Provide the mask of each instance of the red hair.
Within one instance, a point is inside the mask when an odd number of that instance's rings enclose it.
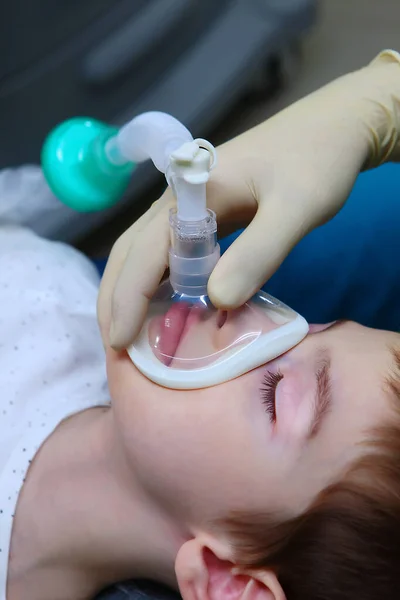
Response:
[[[304,514],[284,522],[277,523],[267,515],[261,515],[257,518],[234,515],[225,524],[228,528],[235,552],[235,561],[240,567],[273,569],[277,575],[288,600],[400,600],[400,351],[394,352],[397,374],[391,374],[384,383],[393,401],[395,416],[391,424],[385,424],[372,431],[364,455],[354,463],[340,480],[322,491]]]

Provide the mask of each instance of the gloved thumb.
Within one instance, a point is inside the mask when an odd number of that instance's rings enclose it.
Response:
[[[221,258],[215,268],[210,278],[208,286],[208,293],[212,302],[217,308],[230,309],[236,308],[242,305],[257,292],[275,272],[292,249],[308,231],[305,215],[289,213],[285,208],[285,203],[275,196],[260,202],[256,215],[242,234],[238,237]]]

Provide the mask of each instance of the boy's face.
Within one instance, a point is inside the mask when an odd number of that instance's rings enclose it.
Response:
[[[384,379],[394,368],[390,347],[400,344],[400,334],[369,329],[346,321],[322,329],[314,328],[304,341],[285,355],[232,381],[211,388],[192,391],[176,391],[159,387],[138,372],[126,353],[107,352],[108,379],[117,426],[131,466],[144,489],[184,526],[194,528],[209,520],[226,517],[231,511],[254,513],[269,511],[292,515],[303,511],[318,492],[338,476],[361,449],[359,443],[365,439],[367,431],[392,414]]]

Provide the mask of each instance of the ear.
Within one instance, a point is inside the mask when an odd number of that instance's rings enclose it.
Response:
[[[241,569],[224,557],[221,551],[221,556],[217,555],[218,550],[206,546],[196,538],[185,542],[181,547],[176,558],[175,569],[178,583],[183,600],[287,600],[276,575],[273,571],[267,569],[263,570],[251,570]]]

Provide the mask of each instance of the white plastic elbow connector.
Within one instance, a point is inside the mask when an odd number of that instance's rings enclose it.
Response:
[[[121,128],[115,137],[109,139],[106,146],[106,152],[109,160],[115,164],[121,164],[125,161],[139,163],[151,159],[157,169],[164,174],[175,195],[178,207],[170,213],[171,238],[170,259],[170,281],[176,293],[190,297],[199,297],[207,294],[207,285],[209,277],[220,255],[220,251],[216,236],[217,226],[215,214],[206,207],[206,186],[210,172],[216,163],[216,149],[205,139],[194,139],[188,129],[172,116],[161,112],[149,112],[140,115]]]
[[[177,150],[184,144],[189,142],[193,142],[193,137],[189,131],[185,126],[172,116],[161,112],[153,111],[139,115],[122,127],[116,137],[118,146],[121,153],[128,160],[136,163],[140,163],[145,161],[151,159],[157,169],[162,173],[166,174],[169,164],[171,154]]]
[[[109,160],[115,164],[122,164],[127,161],[138,163],[151,159],[157,169],[164,174],[177,199],[178,217],[185,221],[199,221],[207,218],[206,199],[206,184],[208,180],[210,170],[216,165],[216,150],[208,141],[202,139],[194,140],[188,129],[176,119],[170,115],[162,112],[153,111],[139,115],[122,127],[116,136],[107,141],[106,150]]]

